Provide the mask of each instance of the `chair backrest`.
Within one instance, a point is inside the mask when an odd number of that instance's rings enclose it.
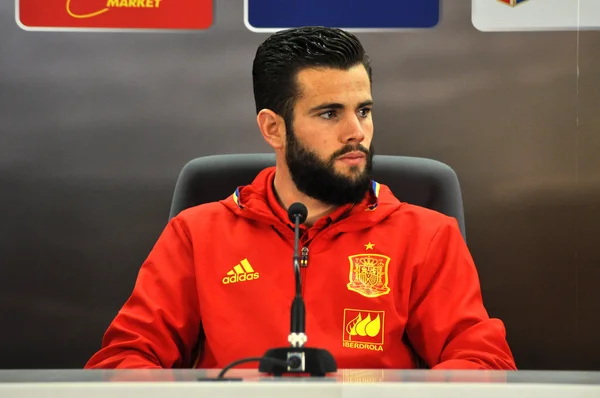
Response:
[[[447,165],[435,160],[415,157],[380,155],[374,155],[372,177],[376,181],[388,186],[397,198],[404,202],[428,208],[455,218],[458,222],[463,237],[466,242],[466,234],[462,196],[457,174]],[[275,165],[275,156],[271,154],[228,154],[200,157],[192,160],[185,165],[179,175],[174,192],[170,213],[170,219],[187,208],[201,204],[221,200],[232,194],[238,186],[249,184],[262,169]]]

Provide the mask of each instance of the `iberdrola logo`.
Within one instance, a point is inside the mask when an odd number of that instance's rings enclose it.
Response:
[[[17,0],[16,19],[19,26],[27,30],[96,30],[109,29],[113,30],[142,29],[167,29],[171,30],[180,29],[197,30],[208,29],[213,23],[213,0]]]

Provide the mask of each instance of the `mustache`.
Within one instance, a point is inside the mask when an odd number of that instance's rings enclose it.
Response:
[[[369,149],[368,149],[360,144],[356,145],[347,145],[338,150],[332,154],[331,159],[332,160],[351,152],[359,151],[363,153],[368,156],[370,152]]]
[[[359,144],[357,145],[347,145],[342,148],[341,148],[334,152],[331,156],[332,158],[336,158],[344,155],[348,153],[353,152],[359,151],[367,155],[369,154],[369,150],[363,146]]]

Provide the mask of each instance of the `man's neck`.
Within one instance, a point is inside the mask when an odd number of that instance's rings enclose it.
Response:
[[[335,211],[336,206],[323,203],[300,192],[296,187],[292,180],[288,170],[281,170],[277,168],[273,183],[275,195],[280,204],[287,210],[292,203],[296,202],[300,202],[304,204],[308,211],[308,216],[304,224],[308,226],[311,226],[322,217],[327,215]]]

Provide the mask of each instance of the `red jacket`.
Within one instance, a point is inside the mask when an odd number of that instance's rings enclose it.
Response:
[[[400,202],[386,186],[373,182],[371,192],[362,204],[340,208],[302,232],[301,245],[304,249],[302,277],[307,316],[306,322],[307,346],[326,348],[333,354],[339,368],[415,368],[418,356],[434,369],[516,369],[506,338],[504,326],[500,320],[490,319],[483,305],[476,268],[454,219],[430,210]],[[261,172],[251,185],[241,187],[228,199],[187,209],[170,221],[142,266],[132,294],[106,332],[101,349],[87,363],[86,368],[177,368],[181,367],[220,368],[243,357],[262,356],[269,348],[289,346],[290,306],[294,295],[293,246],[293,229],[285,211],[276,201],[272,188],[274,167]],[[240,367],[257,367],[251,363]]]

